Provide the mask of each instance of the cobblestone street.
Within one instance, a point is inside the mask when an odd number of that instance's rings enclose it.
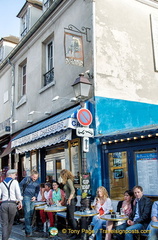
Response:
[[[15,225],[13,225],[12,232],[10,237],[9,240],[27,240],[25,239],[34,240],[43,240],[52,239],[56,240],[57,239],[56,235],[55,237],[45,237],[44,238],[43,233],[39,232],[34,232],[32,237],[26,238],[25,235],[24,226],[22,222],[21,224]],[[67,237],[69,236],[65,233],[62,233],[62,232],[60,229],[58,233],[59,240],[68,240],[72,239]],[[0,226],[0,239],[2,239],[2,230]],[[79,237],[78,239],[80,239]]]

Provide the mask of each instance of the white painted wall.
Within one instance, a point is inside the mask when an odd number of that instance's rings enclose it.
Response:
[[[157,92],[158,86],[158,74],[154,68],[154,61],[152,40],[150,16],[152,14],[158,15],[158,9],[134,0],[126,1],[128,0],[117,0],[113,1],[109,0],[95,0],[96,10],[96,15],[95,19],[96,29],[96,74],[97,72],[95,83],[96,87],[95,92],[96,96],[142,102],[157,104],[158,102]]]

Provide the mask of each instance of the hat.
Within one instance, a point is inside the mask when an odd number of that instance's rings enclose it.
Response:
[[[7,175],[14,174],[18,173],[17,172],[17,169],[10,169],[7,171]]]

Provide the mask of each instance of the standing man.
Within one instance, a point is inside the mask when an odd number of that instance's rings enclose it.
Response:
[[[2,199],[1,208],[0,206],[2,225],[2,240],[8,240],[11,233],[12,227],[17,210],[17,206],[19,210],[22,208],[22,202],[21,202],[23,198],[21,194],[19,184],[17,180],[15,180],[17,172],[17,170],[15,169],[11,169],[7,171],[7,176],[4,181],[0,183],[0,198]],[[18,207],[17,205],[18,203]]]
[[[38,172],[34,170],[33,170],[30,177],[25,177],[20,183],[20,188],[22,192],[23,198],[23,203],[25,222],[25,229],[26,237],[31,237],[32,235],[32,222],[34,207],[34,201],[36,201],[39,192],[40,186],[39,188],[38,176]]]

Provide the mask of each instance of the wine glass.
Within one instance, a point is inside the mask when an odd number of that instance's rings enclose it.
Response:
[[[113,209],[110,209],[109,211],[112,216]]]

